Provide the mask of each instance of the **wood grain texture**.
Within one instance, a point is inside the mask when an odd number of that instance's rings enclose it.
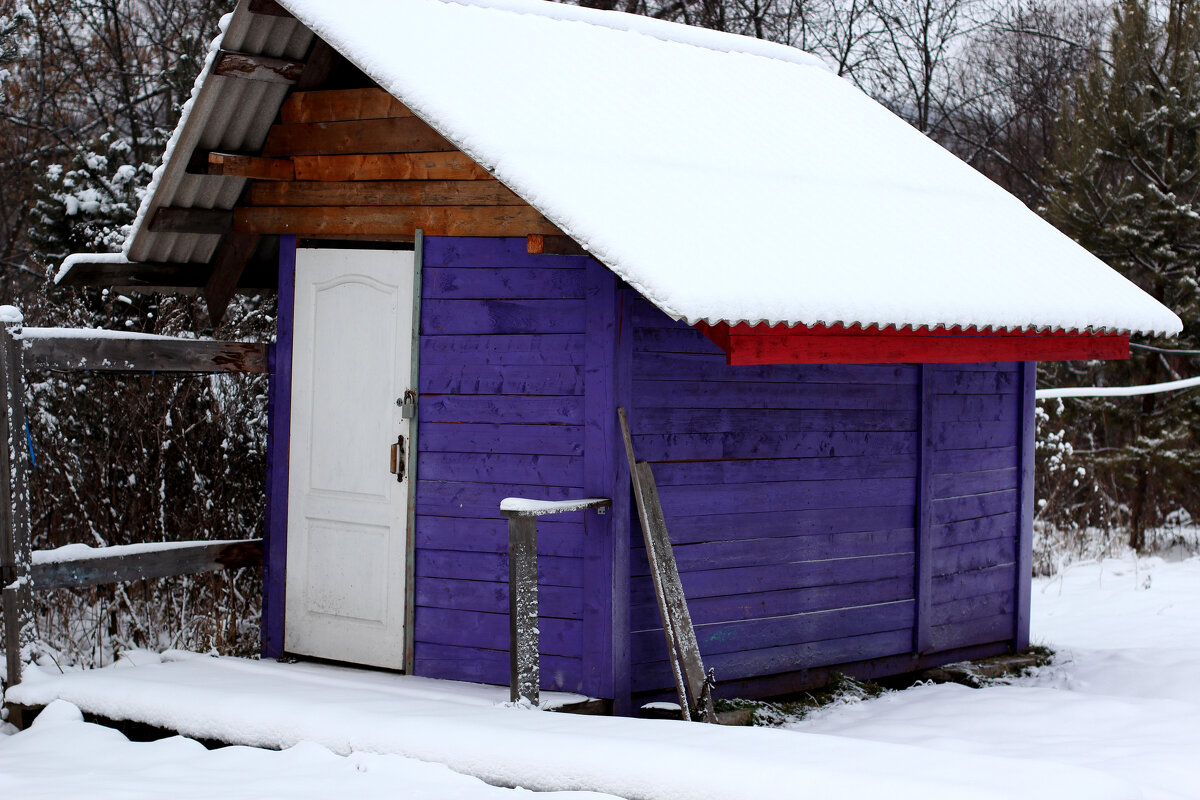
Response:
[[[282,123],[271,126],[261,154],[266,157],[282,157],[298,155],[365,154],[387,154],[405,152],[427,152],[454,151],[454,147],[422,120],[414,117],[402,117],[354,121],[286,124]]]
[[[284,124],[308,123],[413,116],[412,111],[389,93],[377,87],[359,89],[324,90],[292,92],[280,109],[280,118]]]
[[[317,181],[270,180],[251,183],[241,203],[245,206],[404,206],[425,205],[448,206],[524,206],[524,202],[500,182],[492,180]]]
[[[295,181],[352,181],[413,180],[485,180],[491,177],[487,171],[463,153],[456,151],[415,153],[353,153],[337,155],[296,155],[291,158]]]
[[[231,215],[233,230],[242,233],[269,234],[295,234],[312,238],[334,235],[377,236],[412,236],[418,228],[432,236],[467,236],[486,237],[533,231],[554,231],[558,230],[535,210],[527,206],[347,206],[240,206]],[[188,225],[188,232],[222,233],[229,228],[214,217],[210,224],[206,219]]]
[[[263,543],[259,538],[236,542],[191,542],[183,546],[160,550],[113,556],[98,556],[80,560],[34,564],[31,572],[34,588],[39,590],[91,586],[112,583],[259,566],[263,557]]]

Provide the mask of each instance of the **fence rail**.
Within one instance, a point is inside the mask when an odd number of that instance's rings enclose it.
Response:
[[[158,374],[264,373],[268,371],[268,345],[256,343],[179,339],[112,332],[70,329],[24,328],[20,312],[9,305],[0,308],[0,585],[3,608],[3,626],[8,686],[19,684],[26,651],[35,640],[31,591],[86,586],[261,565],[263,554],[262,540],[199,541],[112,547],[86,551],[79,557],[58,558],[46,552],[32,553],[28,477],[30,456],[25,437],[25,369]]]

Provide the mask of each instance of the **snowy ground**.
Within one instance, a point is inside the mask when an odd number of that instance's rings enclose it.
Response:
[[[405,798],[488,798],[515,793],[480,781],[546,790],[593,790],[613,796],[652,798],[824,797],[955,798],[1200,798],[1200,557],[1181,562],[1117,560],[1072,566],[1060,577],[1034,582],[1034,638],[1059,650],[1059,663],[1007,685],[975,690],[953,685],[918,687],[872,700],[840,705],[782,729],[736,729],[671,722],[592,718],[542,713],[475,702],[434,709],[434,705],[341,707],[334,715],[315,692],[309,712],[287,725],[302,741],[280,752],[237,746],[211,751],[181,736],[149,744],[131,743],[114,731],[83,722],[76,707],[59,700],[27,731],[0,739],[0,795],[18,797],[263,797],[395,797],[399,788]],[[205,724],[242,725],[240,741],[253,741],[252,722],[262,715],[251,707],[241,720],[227,709]],[[239,705],[254,705],[249,694]]]

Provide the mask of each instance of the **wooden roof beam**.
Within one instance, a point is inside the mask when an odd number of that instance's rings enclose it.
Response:
[[[256,234],[248,234],[237,232],[230,232],[219,245],[212,262],[212,270],[202,292],[207,308],[211,326],[215,329],[222,320],[248,262],[258,245],[260,236]]]
[[[451,236],[525,236],[530,233],[562,235],[561,231],[530,206],[264,206],[260,207],[239,207],[235,208],[233,230],[240,233],[273,234],[290,233],[312,238],[341,235],[370,236],[408,236],[420,228],[428,235]]]
[[[296,83],[304,70],[305,62],[294,60],[221,50],[216,56],[211,71],[213,75],[291,85]]]
[[[149,230],[159,233],[200,234],[209,235],[223,235],[229,231],[232,224],[233,214],[230,210],[177,207],[160,207],[150,221]]]
[[[294,181],[295,173],[293,162],[286,158],[265,158],[253,154],[216,152],[197,150],[189,161],[187,168],[187,173],[194,174],[276,181]]]

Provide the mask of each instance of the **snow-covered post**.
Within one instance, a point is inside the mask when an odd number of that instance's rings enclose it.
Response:
[[[508,519],[509,546],[510,680],[510,702],[526,702],[536,707],[539,703],[540,683],[538,610],[537,516],[590,509],[603,513],[612,504],[608,498],[590,498],[562,501],[540,501],[521,498],[505,498],[500,505],[500,513]]]
[[[31,561],[30,520],[28,490],[28,454],[25,435],[24,381],[21,334],[23,318],[18,308],[0,305],[0,387],[4,388],[0,407],[0,584],[2,588],[7,680],[9,687],[20,683],[23,658],[34,637],[30,581]]]

